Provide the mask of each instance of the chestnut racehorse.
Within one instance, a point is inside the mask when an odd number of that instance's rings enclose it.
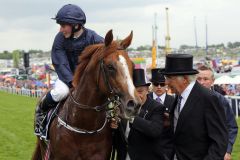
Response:
[[[105,42],[102,44],[97,44],[86,47],[79,57],[79,64],[74,75],[73,88],[65,102],[61,102],[56,116],[50,125],[49,140],[49,145],[37,137],[37,142],[35,151],[32,158],[34,160],[46,159],[57,160],[106,160],[110,159],[112,143],[112,131],[110,127],[108,115],[110,108],[119,107],[122,114],[126,116],[133,116],[137,114],[141,101],[137,95],[135,88],[132,81],[133,63],[129,58],[126,49],[131,43],[132,37],[132,33],[122,41],[113,41],[112,29],[105,35]]]

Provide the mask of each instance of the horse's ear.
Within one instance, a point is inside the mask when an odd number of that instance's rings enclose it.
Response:
[[[108,47],[111,43],[113,40],[113,38],[112,29],[108,31],[105,37],[105,47]]]
[[[133,35],[133,31],[131,31],[130,35],[123,40],[121,41],[120,46],[124,49],[126,49],[131,43]]]

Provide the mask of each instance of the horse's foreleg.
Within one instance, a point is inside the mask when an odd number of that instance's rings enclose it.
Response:
[[[36,146],[34,152],[32,156],[32,160],[42,160],[41,149],[40,145],[40,141],[38,137],[37,138]]]

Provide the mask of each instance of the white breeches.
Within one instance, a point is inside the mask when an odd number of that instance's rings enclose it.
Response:
[[[58,79],[57,79],[55,83],[54,87],[50,92],[50,93],[52,97],[55,102],[58,102],[62,100],[67,97],[67,96],[69,93],[69,88],[65,83]]]

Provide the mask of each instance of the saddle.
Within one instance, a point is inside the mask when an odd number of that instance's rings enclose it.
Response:
[[[39,136],[41,140],[43,140],[48,141],[49,139],[49,131],[51,123],[56,115],[57,115],[58,110],[61,103],[58,103],[56,107],[49,110],[45,117],[44,118],[41,125],[41,131],[39,135],[36,136]]]

